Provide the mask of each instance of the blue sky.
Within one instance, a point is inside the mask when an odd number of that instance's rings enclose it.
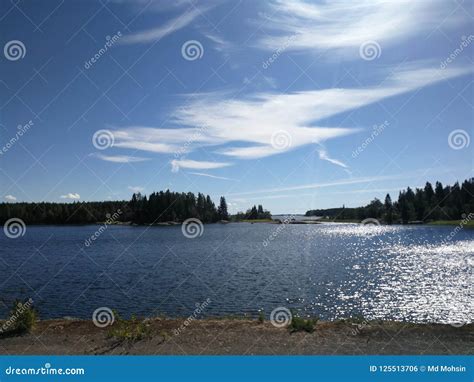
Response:
[[[399,2],[381,1],[189,1],[166,2],[149,0],[59,1],[0,2],[1,53],[0,62],[0,127],[2,147],[0,158],[0,195],[4,201],[56,201],[129,199],[133,191],[149,192],[169,188],[176,191],[204,192],[216,199],[225,194],[232,211],[243,210],[258,202],[275,213],[304,212],[308,209],[362,205],[389,192],[395,199],[400,188],[422,186],[426,180],[450,183],[473,176],[473,112],[474,10],[471,2],[447,1]]]

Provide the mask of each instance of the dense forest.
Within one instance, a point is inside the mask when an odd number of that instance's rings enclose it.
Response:
[[[219,205],[217,208],[209,195],[198,193],[197,198],[192,192],[184,193],[175,193],[168,190],[150,194],[148,198],[138,193],[133,195],[130,204],[132,215],[129,220],[138,224],[147,224],[157,222],[166,222],[168,221],[181,222],[189,218],[197,218],[206,223],[215,222],[221,220],[229,220],[229,215],[227,209],[227,204],[225,198],[221,196]]]
[[[88,224],[107,221],[120,222],[129,222],[137,224],[148,224],[166,222],[181,222],[189,218],[197,218],[206,223],[228,220],[238,221],[243,220],[271,219],[271,213],[260,205],[255,205],[246,211],[230,216],[225,198],[221,197],[217,207],[208,194],[178,193],[167,190],[153,193],[147,196],[137,193],[133,195],[130,201],[81,202],[67,203],[0,203],[0,223],[4,224],[9,218],[20,218],[27,224]],[[474,211],[474,177],[460,184],[456,183],[451,186],[444,186],[438,181],[433,187],[428,181],[424,187],[413,190],[409,187],[399,193],[398,200],[393,202],[388,193],[384,201],[375,199],[365,206],[356,208],[337,208],[306,211],[306,216],[322,216],[342,220],[362,220],[368,218],[375,218],[389,224],[394,223],[424,222],[438,220],[457,220]]]
[[[461,185],[457,182],[452,186],[443,186],[441,182],[436,182],[435,188],[428,181],[423,188],[417,188],[413,190],[409,187],[399,193],[398,200],[393,202],[389,194],[387,194],[384,201],[377,199],[372,200],[369,204],[363,207],[353,208],[344,208],[346,207],[328,209],[312,210],[306,212],[306,216],[326,216],[332,219],[349,220],[362,220],[368,218],[375,218],[380,220],[389,224],[394,223],[425,222],[439,220],[455,220],[462,219],[464,214],[467,215],[474,211],[474,178],[464,181]]]
[[[129,222],[137,224],[148,224],[164,222],[181,222],[189,218],[197,218],[206,223],[230,219],[225,198],[221,197],[217,208],[209,195],[188,193],[179,193],[168,191],[153,192],[148,197],[139,193],[133,194],[130,201],[81,202],[67,203],[0,203],[0,223],[4,224],[10,218],[20,218],[27,224],[88,224],[107,221],[110,223]],[[245,213],[238,213],[232,220],[251,219],[258,219],[271,216],[268,211],[264,211],[262,206],[254,206]]]

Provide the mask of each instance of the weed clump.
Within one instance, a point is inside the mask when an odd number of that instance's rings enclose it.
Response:
[[[118,313],[114,311],[115,322],[110,328],[108,334],[109,336],[121,341],[128,341],[133,342],[141,340],[150,337],[151,333],[150,327],[142,320],[139,319],[133,314],[130,320],[126,320],[120,317]]]
[[[290,324],[288,327],[290,331],[290,333],[292,333],[300,331],[304,331],[310,333],[314,332],[316,324],[319,319],[318,318],[306,319],[300,317],[292,313],[292,319]]]
[[[32,307],[32,301],[31,299],[24,303],[18,300],[14,302],[12,309],[10,313],[10,317],[6,320],[0,328],[0,334],[11,335],[18,335],[31,332],[35,324],[37,318],[37,314],[36,310]]]

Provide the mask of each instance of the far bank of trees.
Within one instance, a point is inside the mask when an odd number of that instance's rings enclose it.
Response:
[[[114,223],[129,222],[137,224],[150,224],[166,222],[181,222],[189,218],[196,218],[205,223],[231,220],[235,221],[265,219],[271,219],[271,213],[260,205],[254,205],[246,211],[230,216],[226,200],[222,195],[217,206],[207,194],[180,193],[167,190],[153,193],[147,196],[136,192],[129,201],[84,202],[64,203],[0,203],[0,225],[12,218],[22,219],[26,224],[92,224],[112,219]],[[376,218],[389,224],[394,223],[424,222],[438,220],[460,220],[474,211],[474,177],[461,183],[457,182],[451,186],[444,186],[438,181],[434,186],[428,182],[421,188],[401,190],[395,202],[388,193],[384,200],[374,199],[367,206],[355,208],[339,208],[312,210],[306,212],[306,216],[326,216],[332,219],[351,220],[363,220],[367,218]]]
[[[138,224],[148,224],[160,222],[181,222],[189,218],[196,218],[206,223],[209,223],[228,219],[227,204],[225,198],[221,197],[219,206],[217,209],[209,195],[205,195],[199,192],[197,196],[191,192],[185,193],[178,193],[167,190],[153,193],[148,196],[137,194],[133,194],[130,204],[132,212],[132,217],[131,221]]]
[[[312,210],[306,212],[306,216],[327,216],[332,219],[351,220],[362,220],[368,218],[374,218],[379,219],[389,224],[394,223],[407,223],[416,221],[421,222],[440,220],[455,220],[462,219],[464,214],[467,215],[471,212],[474,212],[474,177],[464,181],[461,185],[457,182],[451,186],[443,186],[441,182],[436,182],[434,188],[431,183],[427,182],[423,188],[410,189],[410,187],[400,192],[397,201],[393,201],[388,193],[384,200],[374,199],[367,205],[363,207],[353,208],[344,208],[346,207],[328,209]]]
[[[27,224],[43,224],[47,225],[58,224],[94,224],[98,222],[122,223],[129,222],[136,224],[151,224],[167,222],[182,222],[189,218],[196,218],[205,223],[233,220],[271,219],[271,213],[263,209],[262,205],[254,206],[244,213],[240,212],[231,217],[228,210],[228,206],[225,197],[221,196],[217,207],[209,195],[189,193],[179,193],[166,190],[167,191],[154,192],[147,196],[140,193],[134,193],[129,201],[82,202],[66,203],[0,203],[0,224],[4,224],[8,219],[19,218]]]
[[[179,193],[168,191],[153,192],[149,197],[136,192],[129,201],[84,202],[64,203],[0,203],[0,223],[4,224],[9,218],[20,218],[27,224],[91,224],[105,221],[113,216],[114,222],[130,222],[138,224],[147,224],[172,221],[181,222],[189,218],[196,218],[206,223],[230,219],[225,198],[221,197],[217,209],[209,195],[188,193]]]
[[[238,221],[245,220],[254,220],[267,219],[271,219],[271,215],[270,211],[266,210],[264,210],[262,205],[258,205],[258,207],[255,205],[249,209],[244,213],[245,212],[239,212],[233,216],[234,220]]]

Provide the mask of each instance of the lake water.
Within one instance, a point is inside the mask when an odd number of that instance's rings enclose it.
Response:
[[[460,323],[473,321],[472,261],[474,254],[474,230],[462,229],[451,238],[454,227],[402,226],[377,226],[346,224],[284,225],[238,223],[205,225],[201,236],[193,239],[185,238],[180,226],[152,227],[109,226],[87,247],[85,242],[100,226],[28,226],[24,237],[10,239],[2,234],[0,238],[0,317],[6,317],[14,298],[33,299],[42,319],[69,316],[90,318],[94,310],[103,306],[112,308],[127,316],[133,313],[142,316],[165,314],[169,316],[189,316],[199,304],[211,300],[201,315],[218,316],[249,313],[255,316],[260,308],[268,316],[273,309],[282,306],[325,319],[333,319],[359,315],[372,319],[391,319],[418,322]]]

